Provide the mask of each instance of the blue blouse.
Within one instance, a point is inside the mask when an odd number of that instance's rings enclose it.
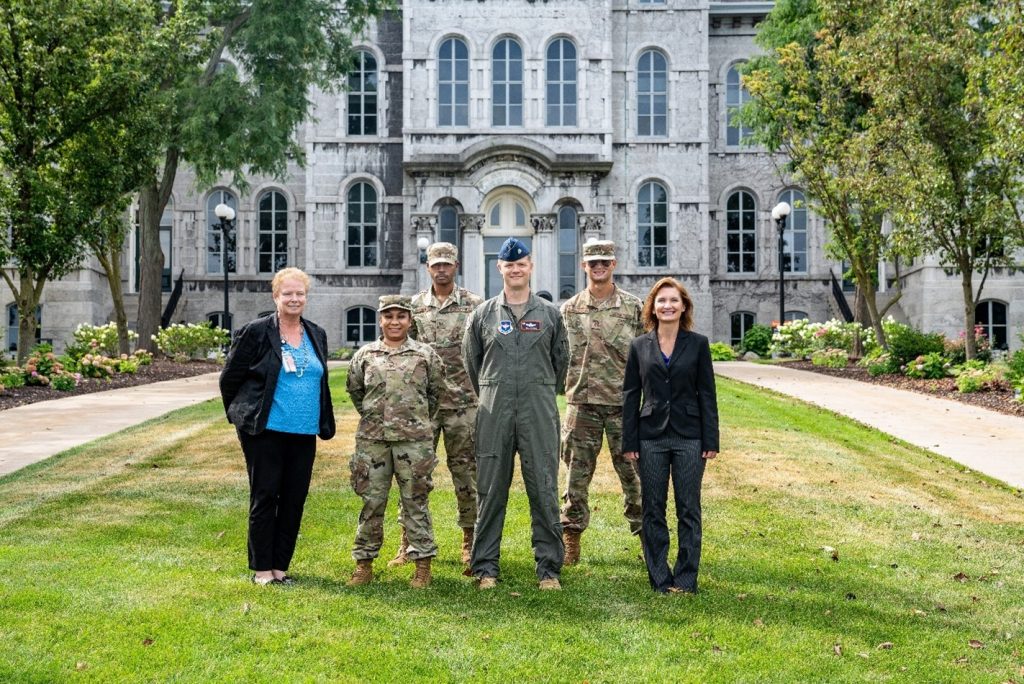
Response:
[[[283,362],[278,378],[266,428],[275,431],[295,434],[314,435],[319,433],[321,379],[324,373],[324,369],[307,335],[303,329],[299,346],[294,347],[282,340],[281,355],[290,354],[294,360],[296,370],[288,373]]]

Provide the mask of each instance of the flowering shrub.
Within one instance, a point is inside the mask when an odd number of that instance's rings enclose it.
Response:
[[[945,354],[952,364],[962,364],[966,359],[966,354],[965,335],[964,331],[960,331],[958,339],[954,340],[946,340],[945,345]],[[984,331],[983,325],[976,325],[974,334],[976,349],[976,354],[975,358],[984,361],[990,361],[992,356],[991,343]]]
[[[904,324],[891,320],[887,320],[884,327],[890,354],[900,366],[908,365],[914,360],[921,356],[937,353],[941,355],[945,352],[945,338],[939,333],[924,333]]]
[[[23,387],[26,383],[25,373],[19,368],[15,367],[6,369],[0,374],[0,386],[9,389]]]
[[[995,373],[989,368],[966,367],[957,374],[956,383],[959,392],[964,393],[971,393],[981,391],[989,383],[995,380]]]
[[[740,347],[742,353],[753,352],[763,357],[769,355],[772,342],[773,331],[769,326],[762,324],[756,324],[747,330],[742,339]]]
[[[229,341],[229,334],[226,329],[213,327],[209,322],[198,324],[175,324],[161,330],[152,337],[161,352],[177,361],[182,362],[195,358],[206,358],[211,350],[218,349],[226,345]]]
[[[132,358],[136,361],[139,366],[144,366],[151,365],[153,361],[153,354],[150,352],[145,350],[139,349],[132,354]]]
[[[938,379],[946,377],[949,373],[950,364],[940,352],[933,352],[928,354],[919,356],[905,366],[905,376],[920,379]]]
[[[100,379],[109,379],[117,370],[117,361],[101,354],[85,354],[78,362],[78,368],[80,373],[86,377]]]
[[[811,358],[813,365],[831,368],[845,368],[848,362],[848,353],[843,349],[839,349],[833,348],[831,349],[826,349],[813,352]]]
[[[134,374],[138,372],[140,365],[138,359],[133,356],[122,354],[119,359],[114,361],[115,368],[118,373],[129,374]]]
[[[777,328],[772,337],[772,342],[769,352],[775,355],[803,358],[810,354],[814,347],[813,340],[814,330],[807,319],[798,319],[793,321],[789,321]]]
[[[876,346],[873,329],[866,329],[857,322],[848,323],[834,319],[823,322],[812,323],[807,319],[799,319],[785,323],[772,336],[771,352],[780,355],[789,355],[800,358],[811,355],[816,351],[835,349],[844,350],[847,354],[852,353],[855,336],[859,334],[866,349],[870,350]]]
[[[875,352],[867,356],[860,361],[860,365],[867,368],[869,374],[873,377],[880,375],[894,374],[899,372],[900,368],[898,364],[894,361],[891,355],[880,350],[876,350]]]
[[[73,333],[73,342],[66,347],[65,352],[71,358],[77,360],[88,353],[99,354],[110,357],[117,355],[119,350],[119,343],[116,323],[112,322],[101,326],[94,326],[87,324],[80,324]],[[138,335],[134,331],[128,330],[129,343],[133,343],[138,340]]]
[[[727,344],[719,342],[710,343],[710,348],[711,356],[713,361],[730,361],[735,360],[736,354],[732,347]]]
[[[71,389],[77,384],[78,377],[65,370],[64,366],[53,353],[50,344],[40,344],[35,347],[26,362],[24,372],[25,384],[39,386],[50,386],[57,378],[66,378],[59,381],[59,388],[66,387],[72,381]]]
[[[63,373],[53,377],[51,381],[51,386],[58,391],[70,391],[76,388],[78,383],[78,376],[68,373]]]

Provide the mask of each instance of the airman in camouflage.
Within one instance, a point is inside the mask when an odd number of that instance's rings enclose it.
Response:
[[[644,332],[641,322],[642,301],[617,287],[611,278],[616,265],[614,243],[610,241],[591,241],[584,245],[582,265],[587,275],[587,288],[564,303],[560,310],[568,335],[570,358],[566,381],[567,411],[562,430],[562,458],[568,467],[568,481],[561,512],[565,549],[565,564],[577,564],[580,553],[580,537],[590,522],[589,491],[603,437],[607,436],[613,466],[621,483],[624,496],[624,513],[632,533],[639,534],[641,523],[641,499],[640,482],[634,464],[624,459],[622,452],[622,386],[630,343],[634,337]]]
[[[408,555],[417,567],[411,586],[419,588],[429,585],[431,559],[437,555],[427,497],[433,488],[432,473],[437,462],[432,446],[432,421],[445,385],[443,362],[431,348],[407,337],[412,325],[412,304],[407,297],[390,295],[381,297],[379,309],[382,338],[358,349],[351,362],[347,380],[347,390],[360,417],[356,435],[356,448],[350,465],[352,488],[363,500],[353,551],[357,567],[348,585],[359,586],[372,580],[372,564],[383,542],[383,523],[392,477],[397,481],[409,544]]]

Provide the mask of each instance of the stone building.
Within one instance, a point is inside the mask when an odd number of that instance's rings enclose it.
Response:
[[[501,289],[494,263],[500,243],[511,234],[531,243],[536,265],[533,288],[559,302],[585,286],[579,263],[581,245],[590,238],[614,239],[619,247],[618,282],[640,296],[663,274],[680,278],[695,297],[695,328],[717,341],[734,342],[754,323],[770,323],[779,317],[779,235],[770,213],[784,199],[794,207],[784,238],[786,316],[823,320],[838,314],[831,278],[843,269],[825,256],[825,223],[802,207],[802,191],[779,177],[779,159],[741,143],[746,131],[730,124],[729,110],[747,98],[735,69],[755,52],[754,34],[773,3],[699,0],[402,0],[400,12],[374,25],[361,42],[347,92],[313,92],[314,114],[297,134],[307,154],[304,169],[293,164],[286,182],[256,177],[244,196],[226,184],[197,190],[187,171],[181,172],[164,218],[167,292],[180,276],[184,290],[171,319],[221,321],[223,294],[221,239],[213,207],[224,201],[238,211],[235,235],[228,245],[231,309],[236,325],[272,308],[268,281],[282,264],[298,265],[315,278],[307,314],[327,329],[331,346],[356,346],[377,336],[374,306],[379,294],[418,291],[429,284],[417,243],[445,239],[461,246],[461,284],[489,296]],[[60,345],[79,321],[108,321],[112,309],[106,285],[97,268],[85,268],[74,276],[48,285],[41,313],[42,335]],[[959,284],[928,258],[903,271],[906,294],[894,314],[922,327],[955,335],[960,328]],[[991,298],[982,308],[1004,341],[1024,322],[1024,277],[1006,272],[989,278]],[[136,245],[133,238],[125,256],[129,313],[136,311]],[[0,304],[12,299],[0,288]]]

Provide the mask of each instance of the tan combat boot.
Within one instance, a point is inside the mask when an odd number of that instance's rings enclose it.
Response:
[[[563,534],[563,539],[565,550],[563,565],[575,565],[579,562],[580,556],[580,541],[581,533],[573,531],[565,531]]]
[[[431,558],[422,558],[414,561],[416,566],[415,573],[409,585],[415,589],[422,589],[428,587],[432,581],[431,566]]]
[[[356,567],[350,579],[347,583],[347,586],[352,587],[361,586],[371,583],[373,576],[372,559],[365,559],[363,560],[358,560]]]
[[[470,564],[474,537],[474,528],[469,527],[467,528],[462,528],[463,536],[461,551],[461,559],[463,564]]]
[[[403,526],[402,531],[401,540],[399,548],[395,557],[387,563],[388,567],[396,567],[404,565],[410,561],[408,557],[408,550],[409,544],[408,535],[406,530]]]

